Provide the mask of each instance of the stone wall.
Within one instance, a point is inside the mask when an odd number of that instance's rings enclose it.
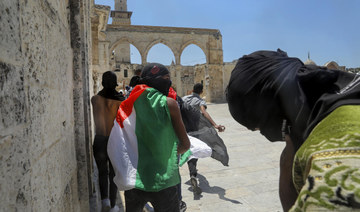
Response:
[[[356,68],[346,68],[346,71],[354,73],[360,73],[360,67]]]
[[[234,69],[236,64],[237,60],[233,60],[235,61],[229,62],[224,63],[224,73],[223,71],[224,75],[223,77],[224,83],[224,91],[225,91],[230,79],[232,70]]]
[[[88,0],[39,0],[6,0],[0,2],[0,143],[0,211],[89,211],[89,195],[92,191],[92,186],[89,182],[89,163],[89,146],[90,134],[89,125],[89,74],[87,66],[91,45],[88,33],[90,9],[92,2]]]

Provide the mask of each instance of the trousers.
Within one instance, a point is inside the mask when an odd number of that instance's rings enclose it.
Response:
[[[97,167],[98,167],[99,177],[99,182],[100,192],[101,198],[102,200],[108,198],[110,199],[111,207],[114,207],[116,203],[117,191],[117,187],[113,180],[115,173],[112,166],[107,153],[107,149],[108,137],[99,135],[95,135],[95,137],[93,147],[93,152]],[[110,188],[110,193],[109,190],[109,186]]]
[[[137,189],[133,189],[125,191],[124,195],[125,195],[126,212],[142,212],[144,207],[147,202],[150,202],[154,208],[155,212],[179,212],[179,201],[177,189],[177,185],[170,187],[157,192],[148,192]]]
[[[194,158],[192,159],[187,162],[189,170],[190,176],[191,177],[196,177],[197,175],[197,167],[196,169],[198,159],[196,158]]]

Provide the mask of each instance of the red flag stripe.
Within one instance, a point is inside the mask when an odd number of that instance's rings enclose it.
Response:
[[[117,113],[116,120],[122,129],[124,127],[123,122],[123,121],[129,117],[132,111],[133,106],[137,98],[148,88],[150,88],[150,87],[144,84],[140,84],[135,87],[134,88],[131,92],[130,96],[124,101],[121,104],[119,108]]]

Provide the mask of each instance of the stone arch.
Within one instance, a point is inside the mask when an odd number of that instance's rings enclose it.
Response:
[[[148,44],[146,48],[145,47],[144,55],[144,59],[145,59],[143,63],[145,64],[147,61],[147,57],[149,52],[151,48],[157,44],[161,43],[162,44],[163,44],[169,48],[172,52],[174,56],[176,61],[175,62],[177,65],[178,63],[178,55],[180,55],[176,52],[171,44],[171,42],[169,42],[164,39],[159,39],[155,40]]]
[[[127,37],[124,37],[119,39],[111,45],[109,49],[109,53],[111,56],[112,50],[113,52],[116,47],[116,46],[124,42],[126,42],[134,46],[140,54],[141,58],[141,61],[144,61],[144,57],[143,53],[139,47],[138,48],[137,43],[136,41],[131,39]]]
[[[207,29],[193,28],[173,27],[143,26],[114,24],[112,25],[107,25],[106,32],[106,38],[103,46],[107,46],[110,51],[115,48],[117,44],[126,41],[134,45],[139,51],[142,59],[141,63],[145,64],[151,48],[155,45],[159,43],[163,44],[170,49],[175,57],[175,64],[172,64],[171,68],[172,73],[175,72],[173,76],[176,77],[174,84],[176,84],[178,91],[181,95],[186,95],[182,90],[183,83],[182,81],[186,74],[184,71],[190,71],[195,72],[201,69],[203,74],[201,76],[206,84],[206,93],[207,101],[215,102],[224,100],[223,91],[224,90],[223,75],[224,70],[223,63],[222,37],[220,31],[216,29]],[[201,49],[205,55],[206,63],[196,67],[184,69],[180,62],[180,57],[184,52],[184,50],[189,44],[193,44]],[[107,61],[99,68],[102,70],[107,70],[108,66]],[[129,66],[128,62],[122,63],[122,61],[115,61],[124,66]],[[114,63],[108,63],[111,65]]]
[[[177,64],[181,64],[181,56],[186,47],[192,44],[193,44],[199,47],[203,52],[206,58],[206,62],[208,65],[209,61],[207,52],[207,48],[202,45],[201,44],[199,41],[192,39],[194,40],[190,40],[182,44],[181,48],[180,46],[179,57],[179,63]]]
[[[338,64],[334,61],[330,61],[328,62],[324,65],[324,66],[329,69],[333,69],[338,70],[340,69]]]

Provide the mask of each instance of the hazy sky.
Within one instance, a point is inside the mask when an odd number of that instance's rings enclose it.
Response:
[[[133,25],[169,26],[219,29],[222,35],[224,62],[229,62],[258,50],[275,50],[279,48],[287,52],[290,57],[297,57],[305,61],[310,51],[310,58],[319,65],[323,65],[327,62],[332,60],[348,67],[360,67],[360,0],[244,0],[128,0],[128,10],[133,12],[131,20]],[[196,45],[184,50],[188,53],[181,59],[187,63],[203,63],[205,55]],[[169,49],[161,44],[157,46],[157,50],[170,53],[159,56],[165,60],[173,58]],[[96,4],[108,5],[114,8],[114,0],[95,0]],[[154,49],[150,57],[156,58],[158,51]],[[132,47],[132,60],[137,56]]]

